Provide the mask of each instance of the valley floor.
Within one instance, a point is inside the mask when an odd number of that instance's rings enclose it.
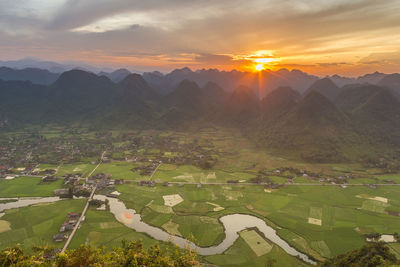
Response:
[[[0,198],[53,196],[55,189],[68,187],[63,183],[66,175],[81,177],[77,183],[83,184],[86,176],[109,174],[112,181],[121,181],[96,192],[106,195],[116,191],[128,209],[134,209],[147,224],[157,227],[173,235],[184,237],[202,247],[217,245],[225,239],[224,227],[219,219],[226,214],[248,214],[260,218],[277,231],[278,235],[294,248],[318,261],[326,259],[362,246],[366,241],[365,235],[373,233],[392,235],[400,232],[400,174],[383,168],[368,168],[359,164],[308,164],[270,155],[254,146],[238,134],[219,129],[205,129],[195,132],[128,132],[118,131],[100,134],[86,131],[77,139],[67,132],[53,129],[39,134],[47,137],[46,149],[32,138],[26,152],[8,156],[14,158],[12,166],[0,181]],[[53,235],[57,234],[68,212],[82,212],[86,199],[69,199],[55,202],[5,210],[0,218],[0,249],[18,244],[29,250],[33,246],[51,245],[61,248],[64,244],[53,242]],[[240,237],[222,254],[201,257],[203,261],[221,266],[264,266],[268,262],[276,262],[274,266],[300,266],[308,264],[291,256],[256,230],[250,229],[240,233]],[[118,221],[108,209],[102,211],[90,205],[84,221],[72,240],[70,249],[85,243],[110,248],[120,245],[122,240],[142,239],[146,247],[155,244],[156,240],[145,234],[134,231]],[[400,247],[398,243],[389,243],[390,248],[400,257]],[[42,181],[45,175],[55,177],[54,181]],[[103,161],[99,165],[99,158],[105,149]],[[172,247],[172,244],[161,242],[162,246]],[[83,143],[92,143],[91,148],[86,148]],[[0,205],[13,200],[0,200]],[[14,146],[28,146],[25,142]],[[30,148],[31,159],[26,160]]]

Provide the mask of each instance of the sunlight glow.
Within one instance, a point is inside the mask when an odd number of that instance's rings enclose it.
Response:
[[[258,64],[254,66],[255,70],[257,71],[261,71],[265,69],[265,68],[264,64]]]
[[[258,58],[254,59],[254,62],[261,63],[270,63],[276,61],[276,60],[277,59],[273,58],[269,57],[271,58]]]

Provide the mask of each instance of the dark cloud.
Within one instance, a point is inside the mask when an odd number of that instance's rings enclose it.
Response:
[[[213,6],[216,1],[208,0],[193,0],[189,1],[185,0],[116,0],[111,1],[107,0],[87,0],[83,1],[79,0],[67,0],[58,10],[53,20],[49,23],[48,27],[52,29],[63,30],[70,29],[86,25],[103,18],[118,14],[132,12],[148,12],[152,13],[163,12],[178,12],[183,9],[195,10],[197,8],[208,5]],[[220,0],[218,5],[230,2],[226,0]]]
[[[389,62],[393,64],[400,64],[400,57],[394,53],[390,55],[376,54],[376,50],[398,50],[400,43],[400,2],[395,0],[380,1],[370,0],[328,0],[324,1],[314,0],[301,1],[289,0],[278,1],[266,0],[251,0],[247,1],[231,0],[167,0],[84,0],[51,0],[52,6],[41,7],[43,1],[30,1],[31,6],[26,7],[28,2],[19,0],[12,1],[0,0],[0,57],[16,57],[34,56],[60,59],[64,56],[67,60],[73,55],[80,60],[80,53],[98,55],[106,61],[110,58],[115,57],[158,61],[162,64],[191,62],[195,65],[227,66],[237,64],[246,64],[245,60],[234,60],[231,55],[244,55],[259,50],[274,50],[272,57],[289,57],[283,62],[291,62],[290,66],[330,68],[356,62],[355,57],[361,65],[370,62]],[[103,32],[72,32],[71,30],[89,25],[95,25],[101,20],[124,14],[132,14],[132,24]],[[295,64],[294,57],[303,59]],[[137,21],[135,16],[145,16]],[[255,55],[247,58],[256,59]]]
[[[300,64],[292,63],[288,63],[286,64],[278,64],[274,65],[274,67],[281,68],[311,68],[318,66],[314,64]]]
[[[332,62],[330,63],[317,63],[316,65],[320,67],[336,67],[346,65],[352,65],[352,64],[345,62]]]
[[[400,64],[400,51],[396,51],[394,52],[378,53],[374,53],[366,57],[362,58],[359,62],[359,63],[369,65],[395,64]]]

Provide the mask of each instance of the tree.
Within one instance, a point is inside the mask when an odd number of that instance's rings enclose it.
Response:
[[[162,267],[171,267],[175,266],[180,267],[199,266],[196,253],[190,250],[174,249],[170,251],[169,249],[162,250],[158,244],[145,249],[141,241],[130,241],[132,242],[123,241],[122,247],[115,248],[111,251],[106,251],[105,248],[96,248],[89,246],[83,245],[76,249],[68,250],[64,253],[57,254],[52,250],[54,253],[49,252],[49,248],[39,248],[34,250],[33,254],[28,254],[24,253],[23,249],[18,246],[12,248],[8,248],[0,252],[0,266],[47,266],[70,267],[113,266]]]
[[[339,255],[333,258],[328,260],[320,265],[322,267],[345,267],[349,266],[360,267],[378,267],[389,266],[399,264],[399,262],[394,254],[390,252],[389,248],[382,242],[374,242],[366,245],[358,249],[349,252],[342,255]]]

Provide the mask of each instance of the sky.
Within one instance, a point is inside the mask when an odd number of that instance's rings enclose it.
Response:
[[[337,74],[351,76],[377,71],[388,73],[400,72],[400,1],[396,0],[255,0],[72,0],[0,0],[0,60],[13,60],[30,57],[60,62],[81,61],[92,65],[116,68],[123,67],[133,70],[149,71],[154,70],[166,71],[187,66],[193,69],[216,68],[223,70],[235,69],[249,71],[265,68],[275,70],[282,68],[299,69],[316,75],[328,75]]]

